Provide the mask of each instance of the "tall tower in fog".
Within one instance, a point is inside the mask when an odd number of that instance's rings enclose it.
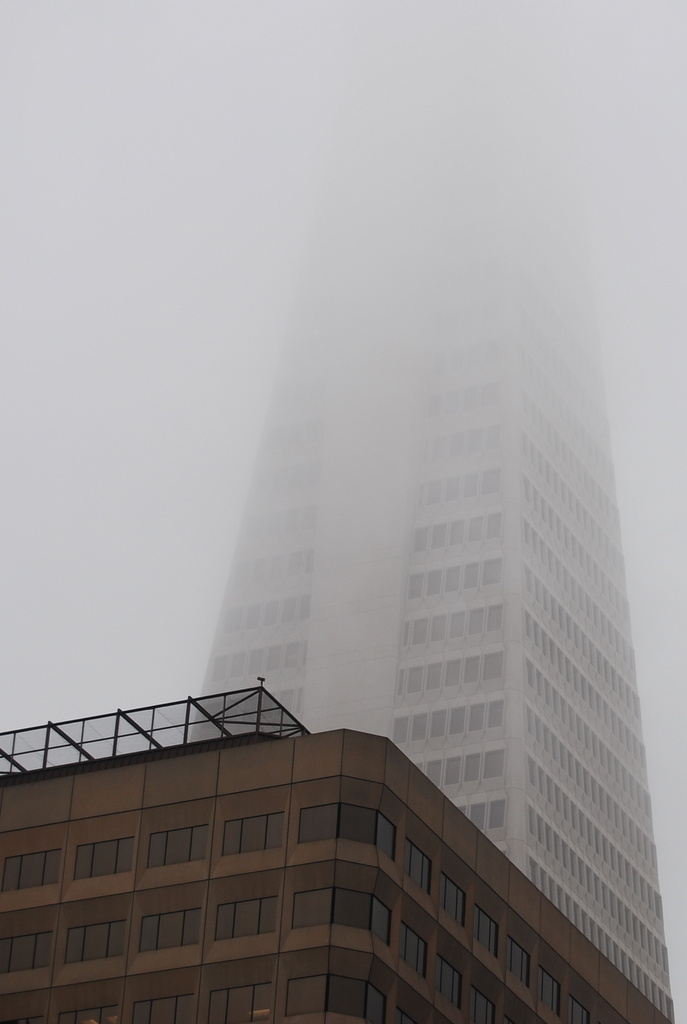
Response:
[[[389,735],[425,772],[664,1013],[669,1013],[669,982],[609,437],[576,190],[569,182],[570,162],[546,89],[498,45],[476,67],[468,44],[461,55],[416,43],[411,52],[381,59],[363,78],[328,174],[323,203],[266,426],[208,670],[206,693],[253,684],[257,676],[312,729],[350,727]]]

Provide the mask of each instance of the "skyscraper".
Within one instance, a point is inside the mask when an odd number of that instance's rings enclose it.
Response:
[[[383,60],[364,78],[332,164],[306,285],[297,305],[262,443],[206,680],[209,693],[265,675],[269,687],[312,729],[348,726],[389,735],[427,774],[663,1012],[668,1012],[669,982],[609,437],[582,231],[569,155],[547,92],[507,46],[482,47],[479,67],[469,53],[421,45]]]

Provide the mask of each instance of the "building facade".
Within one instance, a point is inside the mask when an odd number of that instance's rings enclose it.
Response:
[[[536,83],[524,84],[518,66],[509,96],[489,93],[489,59],[479,69],[432,50],[433,60],[387,66],[353,104],[345,157],[331,173],[312,260],[277,380],[205,683],[207,693],[263,675],[277,696],[313,729],[348,726],[389,736],[659,1008],[668,1009],[669,980],[609,435],[589,281],[566,151]],[[508,66],[514,57],[501,51],[490,58]]]
[[[177,1024],[363,1019],[375,1024],[454,1022],[529,1024],[666,1024],[667,1019],[387,738],[347,731],[309,735],[266,695],[251,691],[51,727],[0,738],[4,776],[0,781],[0,830],[3,864],[0,897],[0,1019],[25,1024]]]

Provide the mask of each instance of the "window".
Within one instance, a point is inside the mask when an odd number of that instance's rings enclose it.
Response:
[[[461,566],[457,565],[455,566],[449,566],[446,568],[445,579],[445,590],[447,593],[456,591],[460,589]]]
[[[491,469],[483,472],[482,479],[482,495],[490,494],[498,492],[501,487],[501,469]]]
[[[495,1004],[492,1002],[477,989],[473,987],[471,989],[471,999],[470,1020],[475,1024],[494,1024],[495,1016]]]
[[[194,1001],[193,995],[188,994],[134,1002],[132,1024],[195,1024]]]
[[[505,799],[498,799],[491,802],[489,806],[489,813],[488,828],[492,829],[501,828],[504,826],[505,820]]]
[[[301,810],[299,829],[299,842],[307,842],[336,837],[374,844],[393,859],[395,851],[395,826],[380,812],[375,809],[342,803],[305,808]]]
[[[47,966],[49,962],[50,952],[51,932],[40,933],[17,936],[0,939],[0,974],[37,968]]]
[[[530,954],[509,935],[507,938],[507,969],[516,976],[525,986],[529,986],[530,968]]]
[[[487,728],[497,728],[502,726],[503,721],[504,700],[497,700],[489,703],[488,708]]]
[[[569,997],[569,1007],[568,1024],[590,1024],[590,1013],[580,1002],[571,995]]]
[[[427,575],[426,590],[426,596],[434,596],[441,593],[442,585],[443,570],[439,569],[428,571]]]
[[[215,938],[219,940],[272,932],[276,929],[276,914],[277,900],[276,896],[260,898],[218,905],[217,912]]]
[[[502,559],[491,559],[484,562],[482,568],[482,582],[483,586],[499,583],[501,582],[502,568]]]
[[[483,945],[495,956],[498,954],[498,926],[495,920],[493,919],[483,910],[479,906],[475,905],[474,930],[474,937]]]
[[[446,759],[445,776],[445,785],[457,785],[460,781],[462,758],[461,756],[454,756]]]
[[[431,860],[407,837],[405,841],[404,868],[405,873],[424,889],[429,893],[431,880]]]
[[[479,676],[480,660],[479,656],[470,656],[465,659],[465,668],[464,681],[466,685],[477,683],[479,680]]]
[[[432,712],[431,718],[430,733],[431,738],[443,737],[446,731],[447,715],[447,710],[445,709]]]
[[[364,980],[347,978],[333,975],[321,975],[314,977],[292,979],[288,982],[286,1006],[286,1016],[314,1012],[326,1011],[364,1019],[372,1024],[384,1024],[386,1007],[385,996],[373,986]]]
[[[395,718],[393,730],[393,741],[395,744],[399,744],[407,742],[408,734],[408,729],[409,719],[407,715],[396,719]]]
[[[147,951],[198,943],[201,908],[195,908],[189,910],[173,912],[156,915],[144,916],[142,920],[139,951]]]
[[[465,911],[465,892],[444,873],[442,871],[440,882],[440,906],[461,925],[464,925]]]
[[[9,857],[5,859],[2,890],[7,891],[52,884],[58,881],[61,850],[57,849]]]
[[[483,681],[488,681],[501,680],[503,673],[503,651],[484,653],[483,661],[482,676]]]
[[[152,833],[150,837],[148,860],[148,867],[169,865],[203,859],[206,855],[209,826],[205,825],[195,826]]]
[[[113,1020],[118,1020],[119,1016],[119,1009],[118,1005],[114,1004],[109,1006],[93,1007],[60,1013],[58,1019],[58,1024],[108,1024]]]
[[[426,972],[427,950],[427,944],[417,933],[402,922],[400,928],[399,951],[401,957],[405,961],[424,978]]]
[[[276,812],[267,814],[225,821],[222,854],[225,855],[269,849],[280,847],[282,842],[283,812]]]
[[[501,533],[502,519],[501,513],[496,513],[486,516],[486,539],[495,539],[499,537]]]
[[[408,590],[408,599],[414,599],[421,598],[423,595],[424,579],[424,574],[422,573],[411,574],[409,579]]]
[[[538,976],[538,991],[539,999],[557,1015],[560,1015],[560,983],[548,973],[544,968],[540,966]]]
[[[467,731],[470,732],[483,730],[484,726],[485,712],[485,704],[480,702],[471,705],[469,709]]]
[[[485,822],[486,804],[482,801],[481,801],[471,803],[469,810],[469,818],[479,829],[483,830],[485,826]]]
[[[272,998],[272,985],[267,983],[236,987],[229,989],[215,990],[211,992],[209,1009],[208,1024],[240,1024],[267,1019],[271,1016]]]
[[[449,639],[462,638],[465,632],[466,611],[453,612],[450,617],[449,632]]]
[[[449,721],[449,734],[462,734],[465,729],[465,722],[466,710],[465,706],[452,708]]]
[[[411,736],[411,741],[418,741],[426,739],[428,715],[424,713],[416,715],[412,715]]]
[[[134,844],[134,837],[123,838],[81,845],[77,847],[74,877],[76,879],[106,875],[124,872],[131,870]]]
[[[465,783],[470,782],[476,782],[479,778],[479,774],[481,755],[477,753],[465,755],[465,760],[463,780]]]
[[[412,625],[412,638],[411,642],[413,645],[424,644],[427,642],[428,636],[428,618],[421,618],[415,620]]]
[[[503,605],[501,604],[491,605],[487,610],[487,619],[486,628],[487,632],[497,631],[502,628],[503,610]]]
[[[502,777],[504,770],[504,749],[485,752],[483,762],[483,769],[482,776],[484,780],[488,779]]]
[[[459,1009],[461,1002],[461,997],[462,977],[460,973],[440,956],[436,957],[436,975],[435,984],[438,991],[455,1006]]]
[[[260,621],[261,606],[258,604],[247,606],[244,626],[245,630],[258,628]]]
[[[478,584],[479,563],[470,563],[465,565],[463,575],[463,588],[464,590],[477,588]]]

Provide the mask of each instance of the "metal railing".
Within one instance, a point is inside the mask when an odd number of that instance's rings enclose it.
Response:
[[[0,777],[185,745],[192,742],[232,738],[254,734],[276,738],[305,735],[309,732],[264,687],[246,689],[124,711],[119,709],[114,713],[0,733]]]

